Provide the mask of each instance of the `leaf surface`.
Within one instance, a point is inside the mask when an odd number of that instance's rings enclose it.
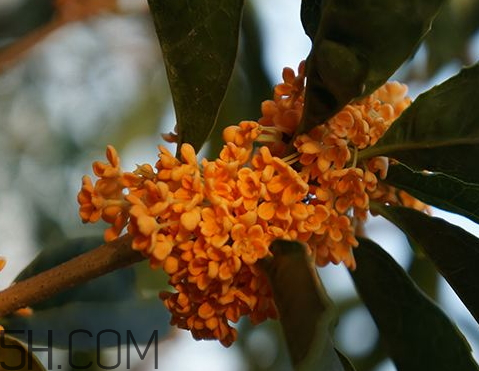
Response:
[[[219,108],[224,98],[233,69],[236,57],[243,0],[209,0],[199,1],[189,0],[185,1],[171,0],[148,0],[150,9],[160,42],[175,108],[179,143],[190,143],[198,152],[214,127]]]
[[[479,184],[467,183],[456,178],[448,176],[442,173],[433,173],[413,171],[403,164],[398,163],[389,167],[386,182],[396,187],[403,189],[415,197],[428,204],[442,209],[462,215],[469,218],[479,224]]]
[[[300,11],[301,21],[304,29],[309,38],[313,41],[318,29],[321,15],[321,11],[323,0],[302,0],[301,3],[301,13]]]
[[[341,359],[335,351],[331,337],[330,330],[334,323],[335,317],[332,304],[320,280],[313,263],[308,257],[304,245],[298,242],[281,240],[275,240],[270,247],[274,256],[263,261],[265,269],[269,276],[273,291],[276,305],[278,309],[281,323],[288,347],[295,369],[307,371],[311,370],[322,371],[344,371]]]
[[[354,252],[357,263],[357,269],[351,273],[357,289],[378,327],[381,338],[398,370],[399,371],[414,371],[424,370],[447,371],[454,370],[469,371],[478,370],[477,366],[472,357],[470,347],[456,327],[444,313],[423,294],[411,280],[403,269],[380,247],[372,241],[362,238],[358,238],[360,244]]]
[[[405,60],[410,57],[429,30],[431,23],[444,0],[405,0],[401,1],[387,0],[358,0],[353,2],[346,0],[329,0],[319,1],[310,0],[303,3],[303,24],[308,34],[316,28],[313,19],[315,14],[318,18],[312,49],[308,58],[307,71],[307,83],[303,119],[299,132],[305,132],[322,123],[332,116],[353,99],[371,93],[384,83]],[[312,15],[305,15],[306,9],[310,9]],[[318,12],[318,4],[322,6]]]
[[[424,170],[443,173],[456,178],[465,182],[479,184],[479,169],[477,162],[479,155],[479,104],[474,103],[474,99],[479,96],[479,63],[474,66],[462,69],[460,73],[443,83],[420,95],[413,103],[394,123],[381,139],[373,146],[359,152],[359,159],[382,155],[394,158],[414,170],[420,171]]]
[[[472,314],[479,324],[479,269],[479,239],[463,229],[447,222],[441,218],[431,217],[415,210],[403,207],[396,207],[374,204],[371,209],[380,214],[398,226],[416,245],[421,247],[427,257],[431,260]]]

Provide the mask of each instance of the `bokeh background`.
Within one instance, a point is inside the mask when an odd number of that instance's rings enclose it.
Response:
[[[83,173],[91,174],[91,161],[104,158],[105,145],[112,144],[119,150],[124,169],[133,169],[136,164],[156,162],[157,144],[162,143],[161,134],[173,130],[175,118],[160,49],[145,0],[118,0],[115,11],[102,11],[97,14],[75,18],[51,28],[59,16],[52,0],[0,0],[0,254],[9,260],[0,277],[0,288],[7,287],[19,272],[43,249],[79,237],[102,235],[103,225],[83,225],[78,217],[76,199]],[[273,85],[281,81],[282,67],[289,66],[295,68],[308,54],[310,43],[302,29],[299,16],[300,0],[248,0],[245,7],[237,64],[218,121],[219,127],[234,124],[243,119],[257,119],[260,115],[260,103],[271,96]],[[173,331],[160,343],[158,368],[162,370],[251,370],[289,370],[290,367],[277,323],[271,322],[255,327],[244,321],[238,324],[241,339],[228,350],[214,342],[195,342],[186,331]],[[479,60],[479,2],[475,0],[449,0],[436,20],[435,27],[416,53],[392,78],[409,84],[412,97],[455,74],[461,67]],[[339,319],[335,334],[338,347],[349,356],[359,371],[386,371],[395,369],[382,350],[374,323],[357,296],[347,270],[340,265],[320,269],[320,274],[330,295],[338,308]],[[367,224],[367,233],[389,251],[417,282],[454,320],[472,346],[475,358],[479,360],[479,332],[476,323],[443,279],[438,276],[426,260],[413,256],[406,240],[398,230],[380,218],[374,218]],[[434,213],[479,235],[477,224],[435,209]],[[221,145],[218,128],[200,156],[213,156]],[[154,290],[156,275],[145,278],[144,295],[157,295]],[[137,359],[136,370],[149,370],[155,368],[149,355],[144,361]],[[66,352],[58,351],[54,353],[61,361]],[[19,44],[22,52],[12,52]],[[103,356],[110,357],[106,349]],[[81,354],[87,358],[95,355]]]

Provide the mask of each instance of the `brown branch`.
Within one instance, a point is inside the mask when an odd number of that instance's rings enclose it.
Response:
[[[56,30],[66,24],[73,22],[85,20],[102,12],[118,12],[117,0],[57,0],[57,13],[55,17],[52,21],[22,37],[0,50],[0,74],[23,58],[31,48],[40,42]]]
[[[64,24],[64,23],[59,20],[53,20],[53,21],[35,30],[23,37],[15,41],[11,44],[0,50],[0,74],[6,70],[22,59],[31,48]]]
[[[45,300],[58,293],[120,268],[122,268],[145,259],[141,253],[132,249],[131,246],[132,238],[128,234],[115,240],[74,258],[53,268],[28,279],[15,283],[8,288],[0,292],[0,317],[10,314],[16,310]]]

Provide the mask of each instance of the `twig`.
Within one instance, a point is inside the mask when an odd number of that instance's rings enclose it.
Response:
[[[112,12],[119,11],[117,3],[117,0],[57,0],[57,14],[50,22],[43,26],[36,29],[2,49],[0,49],[0,74],[22,59],[31,48],[40,42],[57,29],[68,23],[85,20],[102,12]]]
[[[45,300],[58,293],[120,268],[122,268],[145,259],[141,253],[132,249],[131,244],[132,238],[128,234],[115,240],[74,258],[53,268],[28,279],[16,283],[4,290],[0,292],[0,317],[10,314],[16,310]]]
[[[57,19],[35,30],[4,48],[0,50],[0,74],[11,67],[25,56],[28,51],[35,45],[44,39],[54,31],[62,26],[65,23]]]

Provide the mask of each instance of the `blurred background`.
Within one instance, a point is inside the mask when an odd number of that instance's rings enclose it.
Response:
[[[83,225],[79,219],[76,198],[83,174],[91,174],[91,161],[104,158],[105,145],[113,144],[119,152],[124,169],[133,169],[136,164],[156,162],[158,144],[163,143],[160,134],[170,132],[176,123],[159,45],[145,0],[97,0],[90,11],[82,13],[73,8],[59,13],[52,0],[0,0],[0,255],[7,258],[7,265],[1,274],[0,288],[7,287],[22,269],[43,249],[81,237],[102,235],[103,225]],[[222,127],[234,124],[243,119],[257,119],[260,115],[260,102],[271,97],[273,85],[281,81],[282,67],[295,68],[307,55],[311,44],[303,31],[299,16],[300,0],[248,0],[245,6],[237,64],[218,121],[219,127],[201,155],[212,156],[221,144],[219,133]],[[215,342],[195,342],[186,331],[173,331],[161,342],[158,370],[290,370],[288,360],[277,323],[269,322],[256,327],[243,320],[238,325],[240,340],[228,350]],[[413,58],[392,77],[408,84],[412,98],[453,75],[462,67],[479,59],[479,2],[475,0],[449,0],[436,20],[435,27]],[[394,369],[381,347],[373,321],[357,296],[347,270],[341,266],[330,266],[319,271],[330,295],[338,308],[339,320],[335,335],[338,347],[351,358],[358,371],[385,371]],[[437,276],[427,261],[413,256],[406,240],[399,231],[379,218],[374,218],[367,224],[367,233],[391,253],[425,291],[453,318],[473,348],[474,356],[479,360],[479,334],[476,323],[443,279]],[[165,282],[159,275],[149,275],[138,286],[143,295],[155,296]],[[444,217],[479,236],[478,226],[462,218],[434,209],[435,215]],[[152,359],[137,360],[136,370],[153,370]],[[56,355],[61,360],[65,352],[57,351]]]

